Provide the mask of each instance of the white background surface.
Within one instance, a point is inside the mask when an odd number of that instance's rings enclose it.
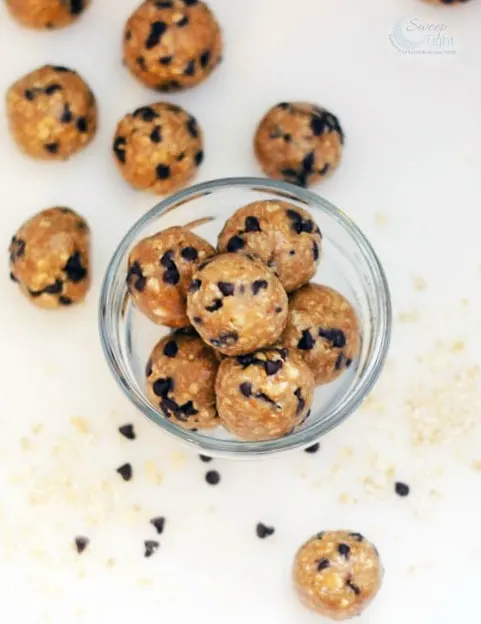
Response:
[[[143,421],[120,394],[103,361],[97,334],[97,297],[107,260],[127,227],[155,202],[151,196],[130,191],[119,177],[109,152],[114,125],[125,112],[160,97],[136,84],[120,63],[120,32],[136,0],[97,0],[76,26],[60,32],[32,33],[15,24],[0,6],[0,92],[30,69],[48,62],[74,67],[88,80],[100,103],[100,130],[94,145],[68,163],[36,163],[19,154],[8,135],[3,100],[0,106],[0,230],[5,250],[17,226],[33,213],[50,205],[70,205],[88,218],[94,234],[94,284],[87,305],[49,314],[30,307],[9,281],[6,266],[0,278],[1,397],[0,402],[0,602],[10,621],[26,623],[208,621],[214,624],[308,624],[320,621],[297,603],[290,587],[290,564],[296,548],[311,534],[327,528],[347,528],[364,533],[378,545],[386,570],[382,592],[360,621],[364,624],[472,624],[480,622],[479,581],[481,577],[480,436],[480,286],[479,217],[481,193],[481,87],[480,0],[457,7],[431,7],[414,0],[295,0],[214,0],[210,2],[225,30],[225,62],[204,86],[169,99],[186,107],[198,118],[206,134],[206,158],[198,180],[259,173],[250,149],[255,124],[270,105],[283,100],[311,100],[334,110],[348,135],[345,156],[338,173],[317,190],[353,217],[371,239],[385,265],[392,287],[396,320],[390,362],[373,396],[356,415],[322,441],[320,452],[249,463],[217,461],[207,465]],[[402,56],[387,41],[394,23],[404,15],[447,25],[456,42],[456,56]],[[143,540],[156,538],[150,519],[163,514],[167,520],[159,551],[150,559],[143,558]],[[133,443],[119,437],[117,426],[133,421],[138,437]],[[277,533],[262,542],[254,535],[258,521],[273,525]],[[394,495],[394,480],[409,482],[413,494],[405,500]],[[81,557],[73,550],[73,538],[80,533],[92,540]],[[204,482],[206,468],[219,469],[223,481],[215,488]],[[135,478],[124,483],[114,469],[131,461]]]

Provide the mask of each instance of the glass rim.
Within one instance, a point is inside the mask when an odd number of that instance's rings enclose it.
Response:
[[[241,457],[268,455],[308,446],[339,425],[359,406],[375,384],[382,370],[390,343],[392,323],[392,307],[388,282],[380,260],[367,238],[350,217],[323,198],[313,192],[286,182],[255,177],[228,177],[200,183],[179,191],[162,200],[143,215],[131,226],[116,248],[108,264],[102,284],[99,302],[99,329],[102,348],[111,372],[126,396],[149,420],[172,436],[191,446],[195,446],[204,453],[211,452],[216,456]],[[162,417],[136,388],[132,387],[120,372],[119,360],[111,343],[110,316],[112,285],[117,277],[124,256],[141,231],[151,222],[175,206],[212,191],[234,187],[247,187],[267,191],[281,192],[295,200],[314,205],[329,217],[334,219],[349,235],[361,253],[368,267],[375,292],[375,304],[374,315],[378,323],[373,338],[372,353],[362,377],[354,387],[327,411],[322,419],[305,428],[278,439],[261,441],[221,440],[195,431],[187,430],[177,426]]]

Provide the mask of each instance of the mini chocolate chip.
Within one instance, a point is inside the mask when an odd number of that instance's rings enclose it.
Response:
[[[264,392],[258,392],[255,394],[255,398],[256,398],[263,401],[276,407],[278,406],[276,402]]]
[[[348,586],[356,595],[360,595],[361,591],[359,587],[359,586],[354,583],[349,579],[346,582],[346,586]]]
[[[236,252],[245,247],[245,242],[241,237],[237,236],[233,236],[228,242],[227,247],[227,251],[230,252]]]
[[[177,80],[169,80],[164,82],[157,85],[156,88],[159,91],[166,93],[176,91],[183,87],[182,86]]]
[[[330,167],[329,163],[326,163],[323,168],[318,170],[319,175],[324,175],[327,173],[330,168]]]
[[[198,411],[194,406],[193,402],[190,400],[184,404],[179,407],[180,411],[186,416],[193,416],[199,413],[198,412]]]
[[[152,524],[156,530],[157,534],[162,534],[165,526],[165,518],[163,517],[157,517],[150,520],[150,524]]]
[[[198,251],[194,247],[188,246],[190,247],[185,247],[181,252],[181,256],[186,260],[192,262],[198,259]]]
[[[312,247],[312,253],[314,261],[317,262],[319,259],[319,247],[317,243],[315,242],[313,242]]]
[[[198,316],[194,316],[192,320],[194,324],[202,324],[202,318]]]
[[[26,89],[24,92],[24,96],[27,100],[32,101],[35,99],[36,90],[34,89]]]
[[[78,554],[80,554],[86,549],[89,544],[90,540],[86,537],[82,536],[78,536],[76,537],[75,538],[75,543],[76,549]]]
[[[120,426],[118,429],[121,435],[128,439],[128,440],[132,440],[136,439],[136,435],[132,424],[125,424],[127,425]]]
[[[85,8],[84,1],[85,0],[70,0],[70,11],[71,15],[77,15],[81,13],[84,9]]]
[[[152,388],[155,395],[162,398],[167,398],[168,393],[173,391],[174,385],[172,378],[168,377],[166,378],[160,378],[154,382]]]
[[[363,535],[357,532],[352,532],[348,534],[357,541],[361,543],[364,539]]]
[[[44,288],[43,292],[49,294],[58,294],[62,291],[63,287],[63,282],[59,280],[56,280],[53,284],[49,285],[45,288]]]
[[[251,287],[253,295],[257,295],[262,289],[267,289],[268,287],[268,282],[265,280],[257,280],[253,282]]]
[[[214,312],[222,308],[223,307],[223,303],[222,299],[215,299],[211,305],[210,306],[206,306],[205,309],[209,312]]]
[[[321,558],[323,559],[320,559],[317,565],[317,569],[319,572],[324,570],[330,567],[330,563],[328,559],[325,558]]]
[[[176,157],[176,159],[179,163],[180,162],[185,158],[185,152],[181,151]]]
[[[141,55],[136,58],[136,63],[141,69],[145,71],[147,69],[146,67],[145,58]]]
[[[351,550],[349,545],[344,543],[340,543],[337,549],[340,555],[348,559],[350,554],[350,550]]]
[[[82,264],[80,252],[76,251],[72,255],[68,260],[66,264],[63,268],[67,275],[68,279],[74,283],[78,283],[87,277],[87,270]]]
[[[158,8],[172,8],[173,6],[172,0],[156,0],[155,2],[155,6]]]
[[[258,523],[256,527],[256,532],[257,536],[261,539],[263,539],[274,534],[275,530],[273,527],[270,527],[262,523]]]
[[[229,346],[233,345],[238,341],[239,337],[237,331],[233,331],[227,332],[221,334],[216,338],[210,340],[211,344],[216,347]]]
[[[147,558],[151,557],[157,550],[158,549],[160,545],[158,541],[152,540],[147,540],[143,542],[145,547],[144,556]]]
[[[345,347],[346,343],[346,337],[343,331],[339,329],[326,329],[320,328],[318,333],[320,337],[330,342],[334,348],[341,348]]]
[[[322,540],[324,536],[324,532],[320,532],[316,535],[316,539]]]
[[[312,233],[314,229],[314,225],[312,221],[313,220],[306,220],[304,221],[303,222],[303,232],[310,233]]]
[[[62,90],[62,86],[60,84],[56,83],[54,83],[44,88],[44,93],[48,95],[50,95],[54,94],[54,93]]]
[[[247,398],[251,396],[252,394],[252,384],[248,382],[243,382],[239,387],[241,394]]]
[[[284,109],[282,110],[287,110],[289,107],[290,106],[289,103],[285,102],[282,102],[276,105],[277,109],[278,108]]]
[[[315,340],[312,336],[309,330],[303,330],[302,332],[302,336],[297,345],[297,348],[301,350],[311,350],[314,348],[315,344]]]
[[[292,139],[292,135],[288,133],[287,133],[283,135],[283,139],[286,143],[290,143]]]
[[[176,336],[180,335],[185,336],[198,336],[196,330],[192,327],[187,326],[187,327],[180,328],[175,331]]]
[[[58,152],[59,144],[58,142],[53,142],[44,145],[45,150],[52,154],[56,154]]]
[[[294,210],[290,209],[289,208],[286,212],[287,216],[291,221],[296,222],[302,222],[302,218],[301,214]]]
[[[195,161],[196,166],[200,166],[204,159],[204,152],[201,150],[199,150],[195,155],[194,159]]]
[[[18,282],[18,280],[14,274],[12,273],[14,272],[10,272],[9,277],[10,275],[10,279],[14,282]]]
[[[69,123],[72,121],[73,117],[72,112],[71,114],[70,108],[68,103],[65,103],[64,105],[62,114],[60,118],[60,122],[63,123]]]
[[[159,58],[159,63],[163,65],[169,65],[172,61],[173,60],[173,56],[165,56]]]
[[[187,120],[186,126],[188,130],[192,137],[197,138],[199,133],[198,132],[198,127],[196,119],[194,117],[190,116],[188,122]]]
[[[317,453],[320,447],[320,443],[316,443],[304,449],[304,452],[311,454]]]
[[[200,59],[199,59],[201,67],[205,69],[209,63],[211,58],[211,53],[208,49],[200,55]]]
[[[153,48],[158,45],[162,36],[167,29],[167,23],[160,21],[156,21],[150,24],[150,32],[145,42],[145,46],[148,50]]]
[[[125,33],[125,38],[124,36],[125,41],[130,41],[132,37],[132,33],[131,30],[127,30]]]
[[[352,359],[348,358],[346,358],[345,365],[346,368],[349,368],[350,367],[352,363]]]
[[[176,357],[176,356],[178,352],[178,347],[177,343],[173,340],[167,342],[164,347],[163,350],[163,354],[167,357],[172,358]]]
[[[275,309],[276,314],[282,313],[283,309],[281,306],[277,306]]]
[[[81,133],[87,133],[88,131],[88,123],[86,118],[84,117],[79,117],[76,122],[76,126],[78,131]]]
[[[305,407],[305,401],[302,396],[302,392],[301,388],[297,388],[294,394],[296,397],[298,401],[298,403],[296,411],[296,415],[298,415],[302,412]]]
[[[195,279],[191,281],[189,288],[189,292],[196,292],[201,288],[202,282],[200,279]]]
[[[260,224],[258,219],[257,218],[252,216],[248,216],[245,220],[245,232],[260,232],[261,230]]]
[[[200,453],[199,457],[202,462],[207,463],[211,462],[213,459],[212,457],[201,454]]]
[[[126,152],[124,148],[127,142],[125,137],[119,136],[114,139],[113,146],[113,151],[115,155],[120,162],[125,163],[126,161]]]
[[[150,140],[154,143],[160,143],[162,139],[159,126],[155,126],[150,135]]]
[[[126,279],[130,291],[132,285],[138,292],[142,292],[144,290],[146,283],[146,279],[143,275],[141,267],[139,262],[135,261],[129,266]],[[135,281],[131,280],[135,277]]]
[[[180,275],[176,266],[174,265],[166,270],[163,275],[163,280],[164,282],[172,285],[176,285],[179,281],[180,279]]]
[[[236,360],[244,369],[258,362],[262,362],[263,366],[264,362],[256,358],[251,354],[247,354],[245,355],[241,355],[237,356]]]
[[[195,60],[190,60],[184,69],[183,74],[187,76],[193,76],[195,73]]]
[[[156,175],[157,179],[162,180],[168,179],[170,176],[170,167],[167,165],[163,164],[159,164],[156,168]]]
[[[345,362],[345,358],[346,359],[343,353],[340,353],[337,358],[335,364],[335,368],[336,370],[340,370]]]
[[[324,119],[321,117],[315,116],[311,119],[310,126],[312,131],[315,136],[321,136],[324,132],[326,128],[326,123]]]
[[[160,264],[165,267],[168,268],[173,268],[171,267],[176,265],[173,261],[174,254],[173,250],[169,250],[163,254],[160,260]]]
[[[395,491],[399,496],[404,497],[408,496],[410,492],[410,487],[406,484],[402,482],[396,482],[395,485]]]
[[[205,476],[206,482],[210,485],[217,485],[220,481],[220,475],[216,470],[212,470],[207,472]]]
[[[283,364],[282,360],[273,361],[267,360],[266,359],[264,368],[265,368],[266,375],[271,376],[275,375],[278,371],[282,369],[283,365]]]
[[[62,73],[75,73],[75,72],[63,66],[58,66],[58,65],[56,66],[51,66],[52,69],[57,72]]]
[[[225,297],[232,296],[234,295],[235,287],[234,283],[228,282],[223,282],[221,281],[217,283],[217,286],[220,291]]]
[[[124,481],[128,481],[132,479],[133,473],[132,467],[130,463],[126,463],[115,470],[119,474],[120,474]]]
[[[173,414],[178,414],[179,410],[178,404],[173,400],[164,397],[160,403],[160,406],[166,416],[166,417],[170,417],[170,412],[175,413]]]
[[[68,306],[72,304],[73,302],[73,301],[70,297],[64,296],[63,295],[59,297],[59,303],[64,306]]]
[[[310,152],[304,156],[302,163],[303,171],[307,174],[312,173],[313,169],[314,161],[314,152],[310,151],[312,152]]]
[[[176,26],[181,27],[188,25],[189,21],[189,20],[188,16],[184,15],[180,20],[176,22]]]

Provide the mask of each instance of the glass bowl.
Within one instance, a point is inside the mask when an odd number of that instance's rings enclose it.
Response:
[[[202,183],[181,191],[162,201],[139,219],[123,238],[110,261],[102,287],[100,302],[100,334],[105,356],[116,380],[131,402],[149,419],[168,434],[208,455],[226,457],[245,457],[267,455],[309,446],[352,414],[373,387],[382,369],[389,345],[391,328],[391,304],[388,284],[382,267],[369,242],[350,218],[316,194],[284,182],[252,178],[231,178]],[[132,304],[126,288],[127,261],[130,250],[140,239],[172,226],[188,226],[215,246],[217,237],[225,222],[237,209],[251,202],[266,199],[282,199],[309,210],[323,233],[323,257],[313,281],[334,287],[347,297],[357,311],[361,328],[361,347],[359,355],[347,371],[334,382],[317,388],[310,416],[305,423],[292,433],[280,439],[255,442],[239,441],[222,428],[206,431],[187,431],[170,422],[152,407],[146,396],[145,366],[154,344],[170,330],[154,324],[140,313]]]

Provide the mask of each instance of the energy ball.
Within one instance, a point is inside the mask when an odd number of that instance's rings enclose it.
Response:
[[[220,419],[226,428],[241,439],[253,441],[279,438],[289,433],[306,419],[309,413],[315,384],[313,376],[308,367],[296,353],[285,348],[276,348],[272,347],[249,354],[223,360],[219,368],[216,384],[217,407]]]
[[[146,370],[148,393],[149,399],[156,408],[160,408],[162,414],[176,424],[187,429],[207,429],[215,427],[220,424],[216,409],[214,388],[219,362],[213,350],[203,342],[191,327],[168,335],[157,343],[147,364]]]
[[[131,73],[147,86],[163,92],[172,92],[195,86],[203,81],[208,76],[221,60],[222,46],[221,30],[213,14],[204,2],[197,0],[146,0],[133,13],[127,21],[124,34],[124,61]]]
[[[130,253],[128,262],[127,283],[129,292],[136,307],[155,323],[175,328],[188,327],[190,323],[186,315],[186,297],[193,273],[201,262],[215,253],[214,248],[205,240],[183,227],[172,227],[139,241]]]
[[[237,254],[230,253],[217,256],[200,265],[194,275],[188,291],[187,304],[187,314],[192,324],[204,340],[225,355],[236,355],[248,353],[258,348],[271,345],[276,342],[285,327],[287,316],[287,295],[279,279],[257,259]]]
[[[344,139],[344,135],[338,120],[332,113],[315,105],[301,102],[302,103],[281,103],[269,110],[261,121],[255,134],[254,145],[256,156],[263,170],[267,176],[305,187],[322,180],[339,165]]]
[[[332,381],[342,374],[345,369],[350,367],[360,348],[360,327],[356,312],[351,304],[337,291],[324,285],[308,284],[292,294],[289,303],[289,312],[287,324],[281,340],[284,346],[297,350],[312,370],[318,385]]]
[[[268,200],[252,203],[236,211],[226,223],[219,237],[218,245],[220,252],[231,252],[244,251],[252,253],[274,271],[281,281],[287,292],[295,290],[307,283],[314,275],[320,260],[322,236],[320,230],[308,212],[284,201]]]
[[[36,29],[52,29],[61,28],[69,25],[75,21],[84,11],[90,3],[90,0],[7,0],[6,3],[11,15],[25,26]]]
[[[90,232],[86,221],[74,211],[63,207],[56,207],[44,210],[31,218],[23,224],[13,237],[9,248],[11,279],[18,284],[21,290],[32,303],[46,309],[54,309],[82,301],[86,296],[89,286],[89,246]]]
[[[359,533],[343,531],[330,531],[320,533],[309,540],[300,548],[296,555],[293,568],[293,581],[298,594],[304,604],[318,613],[334,620],[343,620],[360,614],[374,598],[380,588],[383,572],[377,549]]]
[[[54,160],[65,160],[85,147],[94,137],[97,127],[97,108],[94,95],[84,80],[74,71],[64,67],[47,65],[31,72],[12,85],[7,92],[7,113],[11,132],[20,149],[34,158]]]
[[[138,109],[131,114],[127,114],[118,124],[113,143],[113,152],[122,175],[127,182],[136,189],[148,191],[157,194],[166,194],[184,185],[194,176],[204,157],[202,132],[195,118],[179,106],[167,103],[156,103]]]

